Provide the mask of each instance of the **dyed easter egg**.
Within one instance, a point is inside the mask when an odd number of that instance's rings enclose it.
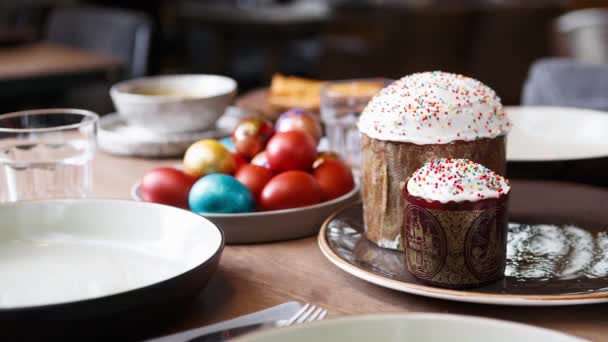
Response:
[[[351,169],[343,162],[339,160],[327,160],[316,168],[314,169],[313,174],[321,189],[322,199],[324,201],[330,200],[341,196],[351,191],[355,185]]]
[[[316,179],[307,172],[297,170],[284,172],[272,178],[264,187],[260,196],[260,204],[266,210],[276,210],[300,207],[316,204],[320,202],[322,198],[322,191]]]
[[[276,133],[267,144],[266,155],[271,169],[276,172],[280,172],[292,170],[307,170],[311,169],[312,165],[315,160],[317,155],[316,144],[313,138],[307,133],[300,131],[289,131]]]
[[[271,170],[257,165],[250,164],[246,164],[239,169],[236,173],[234,177],[249,189],[252,193],[257,201],[265,185],[273,178],[273,174]]]
[[[322,130],[320,122],[318,118],[315,114],[299,109],[292,109],[280,115],[275,126],[277,132],[285,132],[295,130],[304,131],[312,136],[316,143],[318,143],[322,135]]]
[[[251,160],[251,164],[264,167],[270,169],[266,154],[266,151],[263,151],[259,153]]]
[[[271,122],[260,116],[252,116],[241,120],[233,132],[232,137],[232,141],[238,153],[247,158],[252,158],[264,149],[267,142],[274,133],[274,128]]]
[[[201,177],[208,174],[217,173],[224,173],[228,174],[233,172],[235,168],[235,161],[229,150],[216,140],[206,139],[197,142],[191,145],[186,152],[183,160],[184,172],[195,177]]]
[[[232,157],[233,157],[235,161],[235,165],[234,172],[235,173],[244,165],[248,164],[247,160],[237,153],[232,153]]]
[[[153,170],[145,174],[141,181],[140,190],[141,197],[145,201],[170,205],[186,209],[189,207],[188,202],[188,195],[191,188],[198,178],[190,176],[181,170],[169,167],[161,167]]]
[[[230,136],[226,137],[224,137],[220,139],[219,140],[220,143],[225,147],[232,153],[235,153],[236,151],[235,147]]]
[[[326,151],[325,152],[321,152],[317,154],[317,157],[313,163],[313,169],[315,169],[325,162],[331,160],[341,160],[338,154],[334,152],[330,152]]]
[[[206,213],[234,213],[249,212],[254,210],[254,197],[249,189],[233,177],[225,174],[210,174],[198,180],[191,189],[189,195],[189,203],[190,209],[194,212],[203,214]]]

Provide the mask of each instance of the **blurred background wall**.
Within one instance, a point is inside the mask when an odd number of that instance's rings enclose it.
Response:
[[[80,5],[94,5],[140,12],[148,17],[153,27],[146,74],[173,73],[222,73],[238,79],[240,91],[266,86],[272,74],[276,72],[322,79],[335,79],[378,76],[396,78],[412,72],[438,69],[461,73],[478,78],[497,90],[505,104],[519,104],[521,89],[530,65],[538,58],[566,53],[555,29],[555,19],[573,9],[607,6],[608,1],[552,0],[458,0],[454,1],[424,0],[354,0],[350,1],[324,0],[228,0],[224,1],[202,0],[155,0],[149,1],[89,0],[1,0],[0,5],[0,32],[15,30],[31,41],[43,38],[49,12],[61,7]]]

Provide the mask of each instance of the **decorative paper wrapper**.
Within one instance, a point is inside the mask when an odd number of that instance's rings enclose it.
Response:
[[[442,203],[437,201],[429,201],[409,194],[406,187],[403,187],[404,201],[404,220],[403,241],[405,248],[405,261],[408,271],[421,281],[434,286],[453,288],[468,288],[480,286],[503,278],[506,264],[506,252],[508,221],[507,217],[508,203],[508,194],[492,199],[485,199],[474,202],[467,201]]]
[[[419,145],[408,143],[385,141],[378,140],[361,133],[362,171],[362,197],[364,210],[365,234],[368,239],[380,247],[394,249],[403,250],[401,232],[403,228],[403,214],[404,202],[399,185],[401,181],[410,176],[426,162],[439,158],[464,158],[483,165],[504,176],[506,168],[506,156],[505,137],[501,136],[491,139],[484,138],[473,141],[458,141],[446,144],[437,144]]]

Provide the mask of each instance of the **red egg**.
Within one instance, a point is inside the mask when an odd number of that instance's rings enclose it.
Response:
[[[319,184],[313,176],[303,171],[287,171],[272,178],[263,189],[261,194],[260,201],[262,207],[267,210],[275,210],[293,208],[311,205],[321,202],[321,190]]]
[[[354,186],[354,182],[351,169],[346,164],[339,160],[327,160],[313,170],[313,174],[319,185],[322,193],[322,200],[325,201],[339,197],[347,193],[352,190]]]
[[[145,201],[170,205],[186,209],[189,209],[188,199],[188,195],[191,188],[198,179],[197,177],[191,176],[180,170],[168,167],[162,167],[153,170],[144,175],[141,182],[140,189],[141,198]]]
[[[275,126],[277,132],[284,132],[296,130],[303,131],[311,135],[317,144],[322,136],[322,130],[320,122],[317,115],[300,109],[292,109],[280,115]]]
[[[276,172],[280,172],[292,170],[310,170],[317,154],[315,141],[309,134],[299,131],[289,131],[275,134],[268,143],[266,150],[266,156],[271,169]]]
[[[265,185],[270,181],[273,176],[272,170],[257,165],[249,164],[245,164],[239,169],[235,175],[235,178],[238,180],[250,190],[254,196],[257,202],[258,202],[262,191]]]
[[[274,128],[271,122],[260,116],[252,116],[241,120],[233,132],[232,139],[234,145],[237,152],[246,158],[253,158],[258,153],[262,151],[270,138],[274,133]]]
[[[234,158],[235,164],[235,169],[234,167],[235,173],[244,165],[248,164],[246,159],[242,156],[237,153],[232,153],[232,157]]]

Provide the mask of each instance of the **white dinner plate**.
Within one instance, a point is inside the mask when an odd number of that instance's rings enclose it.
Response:
[[[139,306],[163,305],[195,295],[202,289],[217,266],[224,243],[223,232],[209,220],[187,211],[163,205],[119,200],[67,199],[55,200],[27,201],[0,205],[0,323],[10,319],[22,323],[30,319],[80,319],[84,317],[111,315],[128,312],[132,315]]]
[[[368,342],[372,341],[393,342],[411,341],[424,342],[448,341],[453,342],[494,342],[517,341],[581,342],[586,340],[554,331],[522,324],[498,320],[457,315],[439,314],[428,314],[387,314],[349,317],[293,326],[293,327],[265,331],[240,338],[238,342],[306,342],[310,341],[323,342]]]
[[[604,112],[584,109],[561,107],[529,106],[510,106],[504,108],[511,117],[513,127],[507,138],[507,160],[513,162],[548,161],[559,161],[601,158],[608,157],[608,113]]]

